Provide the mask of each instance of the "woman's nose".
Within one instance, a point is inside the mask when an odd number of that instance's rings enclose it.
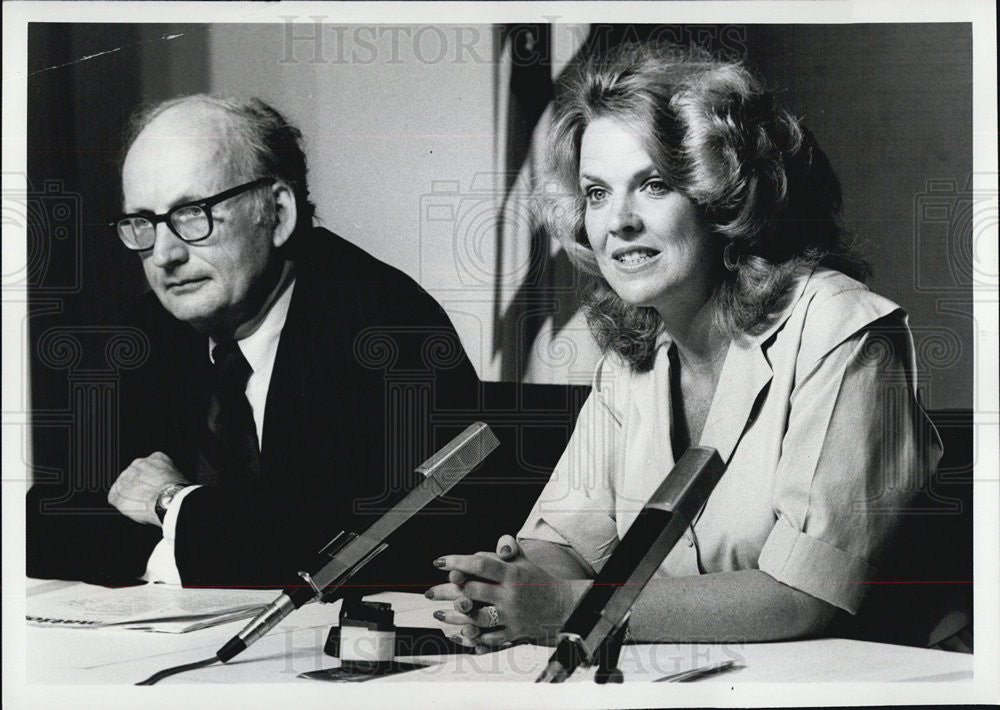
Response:
[[[641,229],[642,223],[640,216],[636,210],[633,199],[629,196],[625,196],[616,201],[613,207],[608,227],[609,231],[618,235],[625,235],[635,233]]]

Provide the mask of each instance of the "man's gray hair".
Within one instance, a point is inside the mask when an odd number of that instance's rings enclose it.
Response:
[[[249,181],[259,177],[270,177],[285,183],[292,191],[296,202],[297,212],[296,232],[311,228],[315,207],[309,199],[306,158],[302,146],[302,133],[273,107],[255,97],[246,99],[197,94],[174,98],[163,102],[142,107],[134,113],[128,125],[121,157],[122,163],[139,135],[159,116],[168,110],[179,106],[200,105],[218,109],[226,115],[231,122],[232,130],[224,144],[228,155],[229,167],[238,179]]]

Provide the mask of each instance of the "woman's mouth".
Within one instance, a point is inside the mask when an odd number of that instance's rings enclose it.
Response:
[[[647,248],[635,248],[615,253],[612,258],[619,263],[628,266],[639,265],[657,256],[660,252]]]

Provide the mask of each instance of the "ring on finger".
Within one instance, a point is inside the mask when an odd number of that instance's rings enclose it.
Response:
[[[487,616],[487,622],[484,628],[493,628],[501,625],[500,616],[497,608],[493,605],[484,607],[480,610]]]

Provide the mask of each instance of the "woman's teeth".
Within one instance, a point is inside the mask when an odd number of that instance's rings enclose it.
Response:
[[[653,257],[656,253],[650,250],[638,250],[616,256],[615,259],[621,263],[628,265],[637,264]]]

